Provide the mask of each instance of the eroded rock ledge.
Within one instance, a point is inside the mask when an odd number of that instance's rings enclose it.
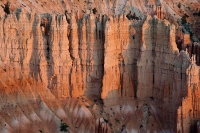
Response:
[[[27,13],[20,8],[16,13],[12,13],[8,15],[1,14],[0,19],[0,88],[1,92],[0,96],[1,100],[0,117],[1,132],[40,132],[38,131],[58,133],[61,119],[69,125],[69,131],[74,132],[137,132],[141,131],[146,132],[150,131],[165,132],[173,132],[180,131],[189,132],[191,126],[187,124],[194,119],[199,119],[199,68],[195,62],[195,57],[190,58],[189,54],[185,51],[179,52],[175,42],[176,32],[175,26],[168,21],[150,15],[145,18],[138,20],[130,20],[124,15],[116,15],[86,14],[80,17],[73,13],[62,14],[50,13]]]

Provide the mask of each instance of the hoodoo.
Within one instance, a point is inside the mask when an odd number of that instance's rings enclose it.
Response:
[[[78,133],[144,133],[152,132],[166,133],[191,133],[200,132],[200,41],[200,34],[199,30],[200,26],[200,1],[196,0],[142,0],[22,0],[0,0],[0,9],[0,133],[59,133],[63,132]]]

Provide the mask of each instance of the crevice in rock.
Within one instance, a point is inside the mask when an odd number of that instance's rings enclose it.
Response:
[[[69,30],[70,30],[68,35],[69,45],[69,50],[70,56],[72,60],[75,60],[75,57],[73,57],[72,44],[73,39],[72,36],[72,30],[73,30],[70,26]]]
[[[83,45],[87,45],[82,43],[86,41],[84,39],[83,41],[85,34],[83,34],[87,31],[83,32],[84,28],[83,28],[85,25],[85,18],[81,18],[83,19],[79,19],[77,23],[78,25],[78,50],[77,48],[78,52],[78,56],[80,60],[80,69],[82,73],[81,72],[82,82],[83,85],[82,86],[82,91],[84,91],[86,84],[87,81],[84,81],[85,77],[84,79],[85,73],[84,74],[85,70],[84,70],[86,66],[82,65],[84,64],[84,56],[83,58],[82,54],[84,51],[83,47],[85,46]]]
[[[38,17],[37,14],[34,14],[33,22],[32,27],[32,31],[34,31],[32,37],[33,35],[32,50],[33,48],[31,55],[30,62],[29,60],[30,73],[31,77],[35,79],[37,82],[38,80],[37,75],[39,74],[36,70],[35,72],[35,67],[39,64],[36,64],[35,59],[38,55],[39,57],[38,49],[37,51],[38,47],[38,40],[37,36],[38,32],[37,25],[41,22],[38,22],[39,15]]]
[[[156,50],[155,52],[157,37],[157,21],[154,17],[152,20],[151,38],[152,42],[152,75],[153,83],[152,81],[153,87],[152,85],[154,91],[155,85],[155,68],[156,70],[155,65],[157,64],[155,64]],[[153,97],[153,93],[154,93],[152,90],[152,95]]]
[[[107,16],[103,15],[100,17],[102,17],[101,20],[102,18],[101,26],[102,28],[100,34],[101,32],[102,48],[103,46],[102,51],[103,55],[102,53],[103,58],[101,59],[103,59],[102,62],[102,70],[101,74],[102,72],[101,82],[101,86],[100,95],[102,93],[103,83],[103,79],[105,71],[104,69],[105,57],[105,28],[107,20]]]
[[[65,10],[65,14],[67,23],[70,24],[71,18],[71,14],[67,12],[69,11]]]
[[[46,53],[46,57],[47,61],[51,58],[50,51],[51,51],[50,46],[51,45],[49,41],[50,41],[50,35],[49,37],[50,33],[50,31],[51,25],[50,27],[51,24],[49,20],[49,18],[45,17],[43,17],[40,23],[40,26],[43,34],[43,38],[46,39],[46,46],[47,44]]]
[[[71,80],[72,68],[70,68],[69,79],[69,94],[71,98],[72,96],[72,92],[73,86],[72,88]]]
[[[183,44],[183,39],[182,39],[178,36],[176,36],[176,43],[178,50],[179,48],[179,52],[184,49],[183,48],[182,46]]]

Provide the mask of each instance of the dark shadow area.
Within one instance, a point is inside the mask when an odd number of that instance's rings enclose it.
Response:
[[[183,51],[182,43],[183,45],[183,39],[179,39],[181,38],[178,36],[176,36],[176,40],[177,48],[179,49],[179,53],[182,49]]]
[[[195,119],[191,120],[191,122],[190,133],[198,133],[197,128],[197,122],[200,120],[193,120]]]
[[[10,14],[11,13],[10,8],[10,2],[9,1],[5,4],[4,11],[6,14]]]

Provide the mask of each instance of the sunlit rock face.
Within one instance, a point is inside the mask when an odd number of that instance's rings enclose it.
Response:
[[[0,4],[2,8],[0,8],[0,92],[0,132],[5,133],[12,133],[17,132],[24,133],[28,132],[33,133],[39,132],[46,133],[58,133],[62,131],[62,124],[65,123],[68,125],[67,131],[74,133],[110,133],[114,132],[118,133],[157,132],[182,132],[186,133],[199,131],[200,112],[199,103],[199,81],[200,77],[199,72],[199,44],[198,40],[200,35],[196,31],[198,27],[199,16],[192,13],[198,13],[199,2],[195,1],[190,2],[184,1],[179,5],[180,1],[162,0],[164,1],[154,0],[141,1],[139,0],[102,0],[104,1],[90,0],[84,1],[78,0],[68,1],[70,0],[32,1],[11,1],[1,0]],[[190,16],[186,20],[190,25],[184,25],[182,16],[186,13]]]

